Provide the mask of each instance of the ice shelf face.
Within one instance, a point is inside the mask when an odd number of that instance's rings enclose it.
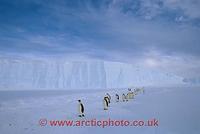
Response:
[[[169,74],[165,72],[162,72],[128,64],[121,63],[115,62],[91,61],[78,61],[56,60],[40,60],[17,58],[0,58],[0,89],[4,89],[8,88],[15,89],[56,89],[58,88],[73,89],[110,88],[120,88],[134,86],[159,85],[182,84],[182,78],[175,75]]]

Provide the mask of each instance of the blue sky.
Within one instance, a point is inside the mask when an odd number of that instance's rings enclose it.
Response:
[[[200,0],[9,0],[0,0],[0,56],[6,56],[45,57],[59,57],[68,58],[76,60],[85,59],[98,59],[108,61],[115,61],[124,62],[132,64],[136,64],[148,67],[161,69],[172,72],[185,77],[199,77],[200,67]]]

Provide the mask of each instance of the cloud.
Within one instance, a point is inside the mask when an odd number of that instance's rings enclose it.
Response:
[[[158,19],[156,18],[169,19],[167,20],[171,19],[174,20],[178,18],[185,18],[180,20],[183,21],[189,21],[199,20],[200,18],[200,11],[199,7],[200,5],[200,1],[198,0],[133,0],[135,1],[129,0],[113,0],[110,7],[113,8],[117,8],[122,12],[127,14],[131,14],[135,16],[143,18],[147,20]]]
[[[198,0],[163,0],[164,5],[168,8],[174,10],[182,10],[183,14],[189,18],[192,19],[200,19],[200,8],[199,10],[200,5],[200,1]]]
[[[199,62],[200,54],[200,37],[200,29],[199,24],[200,20],[199,2],[195,0],[133,0],[100,0],[94,1],[90,0],[86,1],[67,1],[63,0],[57,1],[45,1],[35,0],[33,1],[23,1],[19,2],[15,1],[5,1],[0,7],[4,12],[1,18],[0,29],[0,50],[1,54],[17,54],[27,56],[27,55],[51,57],[64,57],[70,59],[76,59],[83,58],[107,60],[112,61],[127,62],[133,64],[139,64],[145,66],[152,67],[156,69],[164,69],[180,75],[188,69],[190,73],[182,75],[191,77],[200,72],[199,64],[193,64]]]

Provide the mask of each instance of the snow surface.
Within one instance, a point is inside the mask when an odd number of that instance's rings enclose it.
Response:
[[[139,66],[122,63],[114,62],[92,61],[67,61],[62,59],[60,60],[54,60],[17,58],[10,58],[0,57],[0,89],[8,90],[9,89],[15,90],[16,89],[20,90],[23,89],[27,90],[31,89],[83,89],[120,88],[124,88],[133,86],[166,85],[179,85],[184,83],[183,78],[172,74]]]
[[[115,93],[121,94],[127,92],[127,90],[87,90],[65,91],[61,90],[49,91],[0,91],[0,133],[3,134],[70,134],[88,134],[101,133],[108,134],[112,133],[117,134],[127,133],[146,134],[200,134],[200,105],[199,100],[200,88],[159,88],[145,87],[145,94],[138,94],[135,99],[127,102],[121,102],[117,103],[112,100],[111,105],[108,111],[103,111],[102,100],[103,96],[108,92],[114,97]],[[85,106],[85,112],[86,116],[85,119],[105,119],[109,118],[114,119],[121,119],[134,120],[138,119],[143,120],[155,118],[159,120],[159,127],[108,127],[104,128],[96,127],[53,127],[47,126],[41,127],[38,123],[39,119],[44,118],[57,120],[74,119],[72,120],[80,119],[77,115],[77,100],[80,98]]]

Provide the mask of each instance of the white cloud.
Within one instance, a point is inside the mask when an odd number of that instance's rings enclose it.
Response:
[[[132,14],[136,14],[146,19],[151,19],[156,17],[160,15],[168,10],[173,13],[176,14],[181,13],[181,15],[186,17],[189,19],[200,19],[200,1],[198,0],[137,0],[133,2],[134,1],[128,0],[114,0],[111,5],[110,7],[115,8],[119,8],[117,9],[121,10],[125,7],[127,7],[129,9],[127,13],[132,12],[134,13]],[[138,5],[135,3],[139,2],[139,4]],[[181,16],[176,16],[179,17]],[[135,10],[136,9],[138,10]]]
[[[162,0],[165,6],[170,9],[175,10],[181,10],[184,14],[186,16],[192,19],[199,19],[200,17],[200,1],[198,0]]]

